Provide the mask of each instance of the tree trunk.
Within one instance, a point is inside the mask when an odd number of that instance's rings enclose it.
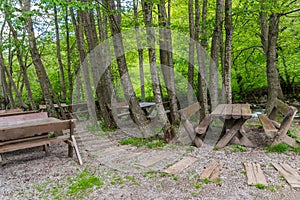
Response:
[[[141,99],[144,103],[145,99],[145,93],[144,76],[143,59],[143,50],[141,46],[139,25],[138,20],[138,2],[137,0],[133,0],[134,12],[135,24],[136,36],[137,44],[139,59],[139,65],[140,81],[141,95]]]
[[[267,70],[268,90],[268,96],[266,109],[266,113],[270,113],[272,108],[273,108],[275,101],[275,100],[278,96],[278,92],[280,87],[279,80],[278,72],[276,66],[276,47],[278,35],[279,21],[280,15],[278,14],[271,14],[269,21],[268,43],[267,50]]]
[[[71,53],[70,36],[70,30],[68,16],[69,16],[68,11],[68,7],[66,7],[64,19],[65,19],[66,38],[67,58],[67,70],[69,86],[69,100],[72,105],[73,99],[73,76],[71,66]]]
[[[52,89],[53,88],[49,88],[50,84],[46,82],[49,81],[48,77],[47,75],[39,53],[37,48],[32,19],[31,19],[30,15],[27,15],[26,21],[26,25],[25,25],[28,35],[29,44],[30,48],[30,52],[36,71],[37,76],[43,93],[44,98],[47,108],[47,110],[50,116],[55,116],[56,112],[54,108],[51,96],[51,93],[48,91]],[[26,13],[30,11],[30,0],[23,0],[23,9]]]
[[[193,103],[194,89],[194,59],[195,45],[194,41],[195,37],[194,16],[193,7],[193,1],[195,0],[189,0],[188,4],[189,22],[190,39],[189,44],[189,54],[188,73],[188,105],[190,105]]]
[[[172,45],[172,38],[170,28],[169,20],[166,12],[165,6],[165,2],[164,0],[160,0],[160,4],[158,5],[159,19],[159,23],[160,27],[164,27],[164,29],[160,28],[159,30],[160,36],[159,44],[160,42],[160,58],[161,66],[167,91],[168,93],[168,97],[170,102],[170,106],[171,124],[177,127],[180,123],[180,117],[178,111],[178,104],[176,96],[175,84],[174,75],[173,54]],[[151,26],[152,24],[152,18],[151,20]],[[161,95],[163,94],[160,91]]]
[[[212,41],[211,53],[210,70],[210,81],[209,88],[211,104],[211,109],[214,110],[218,104],[218,82],[219,78],[218,73],[218,64],[219,58],[218,60],[219,52],[221,47],[222,27],[222,18],[224,11],[224,0],[217,0],[216,5],[216,15],[215,26]]]
[[[150,68],[152,81],[152,86],[156,105],[158,120],[162,122],[163,126],[163,130],[165,139],[168,142],[172,142],[175,137],[175,131],[171,126],[167,116],[164,109],[160,87],[160,83],[157,68],[156,62],[155,43],[155,38],[153,26],[152,21],[152,8],[153,4],[151,3],[142,1],[143,5],[144,13],[144,17],[147,35],[147,41],[149,45],[148,51],[149,55]],[[168,55],[164,53],[164,55],[168,60]],[[163,63],[163,60],[161,60],[161,63]],[[162,54],[161,57],[162,59]]]
[[[200,46],[199,40],[200,28],[200,8],[199,1],[195,0],[195,35],[194,39],[196,42],[196,47],[198,66],[198,99],[200,103],[201,107],[200,114],[200,120],[204,119],[207,114],[209,113],[208,108],[208,97],[207,93],[206,74],[206,59],[205,48]],[[202,15],[202,17],[205,22],[206,15],[205,14],[205,19]],[[202,39],[201,42],[202,44]]]
[[[143,132],[143,134],[147,134],[147,125],[149,124],[149,120],[146,117],[142,109],[140,108],[139,103],[136,97],[128,71],[125,55],[122,37],[121,31],[118,23],[117,17],[118,16],[113,13],[116,11],[115,4],[113,0],[106,0],[105,2],[107,8],[109,12],[109,19],[111,30],[113,43],[115,54],[117,59],[118,69],[120,76],[125,98],[128,103],[129,101],[130,115],[133,120]]]
[[[66,100],[66,87],[65,80],[64,69],[61,56],[60,38],[59,29],[58,20],[57,11],[57,7],[58,6],[54,5],[54,19],[55,25],[56,43],[57,57],[59,68],[61,83],[61,98],[64,103]]]
[[[231,80],[231,56],[232,36],[233,32],[232,23],[232,0],[225,0],[225,28],[226,32],[225,51],[225,56],[223,74],[223,83],[225,91],[225,99],[227,104],[231,104],[232,103],[232,99]]]
[[[97,123],[97,118],[96,114],[95,101],[92,92],[90,76],[88,66],[88,62],[84,63],[86,58],[86,52],[84,44],[84,37],[83,30],[84,32],[83,25],[84,21],[83,20],[83,11],[78,10],[78,24],[77,21],[76,22],[74,11],[72,7],[70,7],[70,11],[73,25],[75,29],[75,33],[78,52],[79,57],[80,59],[81,67],[86,94],[88,111],[89,113],[89,120],[92,125],[96,125]]]

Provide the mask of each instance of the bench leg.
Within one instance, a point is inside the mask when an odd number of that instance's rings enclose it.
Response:
[[[48,156],[49,154],[49,145],[47,144],[46,143],[43,147],[44,152],[45,150],[45,155]]]
[[[79,151],[76,140],[75,141],[75,137],[73,134],[71,137],[74,149],[75,149],[75,152],[80,165],[82,165],[83,164]]]
[[[2,158],[2,154],[0,154],[0,166],[2,166],[2,162],[4,160]]]
[[[68,142],[68,157],[73,157],[73,147],[72,142]]]

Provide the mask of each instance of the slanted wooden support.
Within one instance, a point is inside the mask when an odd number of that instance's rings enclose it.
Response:
[[[268,184],[264,174],[261,168],[260,164],[256,163],[244,163],[245,168],[247,176],[248,181],[248,185],[252,185],[263,184],[264,186],[268,186]]]
[[[273,138],[278,130],[274,125],[273,126],[272,120],[271,120],[264,114],[259,114],[258,117],[263,126],[263,130],[264,128],[265,133],[268,137],[272,137]]]

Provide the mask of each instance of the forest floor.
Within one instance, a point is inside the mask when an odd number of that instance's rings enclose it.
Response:
[[[83,129],[77,130],[79,147],[84,162],[82,166],[78,165],[76,157],[72,158],[67,158],[67,145],[62,143],[50,146],[50,155],[45,157],[41,147],[12,152],[4,154],[6,160],[5,165],[0,168],[0,199],[156,199],[268,199],[284,199],[295,200],[300,198],[300,189],[292,188],[272,165],[272,163],[287,163],[300,173],[300,153],[289,151],[282,153],[271,153],[267,151],[261,129],[254,120],[247,124],[246,132],[251,140],[258,143],[258,148],[247,148],[231,145],[219,150],[214,150],[212,145],[207,141],[201,149],[189,146],[167,145],[159,147],[143,145],[139,147],[128,145],[120,145],[118,141],[135,135],[137,130],[119,130],[112,132],[88,131]],[[261,187],[248,185],[243,162],[259,163],[267,179],[268,186]],[[224,163],[218,182],[199,180],[199,176],[203,170],[212,160],[218,160]],[[198,159],[194,163],[180,173],[175,175],[165,174],[164,170],[177,161],[188,156]],[[300,134],[300,122],[296,120],[290,130]],[[151,159],[157,162],[148,163]]]

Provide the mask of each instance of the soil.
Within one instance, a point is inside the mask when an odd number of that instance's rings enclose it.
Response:
[[[242,150],[230,145],[220,150],[213,150],[213,146],[207,140],[202,148],[195,148],[187,146],[167,145],[162,148],[150,149],[144,146],[140,147],[120,146],[118,140],[130,137],[135,134],[137,130],[118,130],[114,132],[86,131],[79,131],[79,147],[84,162],[82,166],[78,165],[76,157],[72,158],[67,157],[67,145],[63,143],[50,146],[50,156],[45,156],[41,147],[17,151],[4,154],[5,163],[0,170],[0,199],[173,199],[277,199],[284,199],[295,200],[300,199],[300,190],[291,187],[271,164],[274,163],[287,163],[300,173],[300,154],[290,151],[283,153],[268,153],[265,148],[268,142],[263,135],[262,129],[258,126],[248,126],[245,130],[250,140],[259,146],[255,148],[246,148]],[[255,186],[248,186],[243,162],[255,162],[260,164],[268,182],[268,186],[260,189]],[[219,182],[203,182],[198,179],[202,171],[212,160],[220,160],[224,163]],[[185,156],[193,156],[199,160],[177,175],[171,175],[163,173],[164,169]],[[144,161],[152,156],[166,153],[170,156],[164,162],[150,167],[143,167],[137,164]],[[294,122],[292,129],[300,134],[299,122]],[[122,149],[117,153],[105,155],[109,150],[116,148]],[[218,129],[211,129],[212,133]]]

